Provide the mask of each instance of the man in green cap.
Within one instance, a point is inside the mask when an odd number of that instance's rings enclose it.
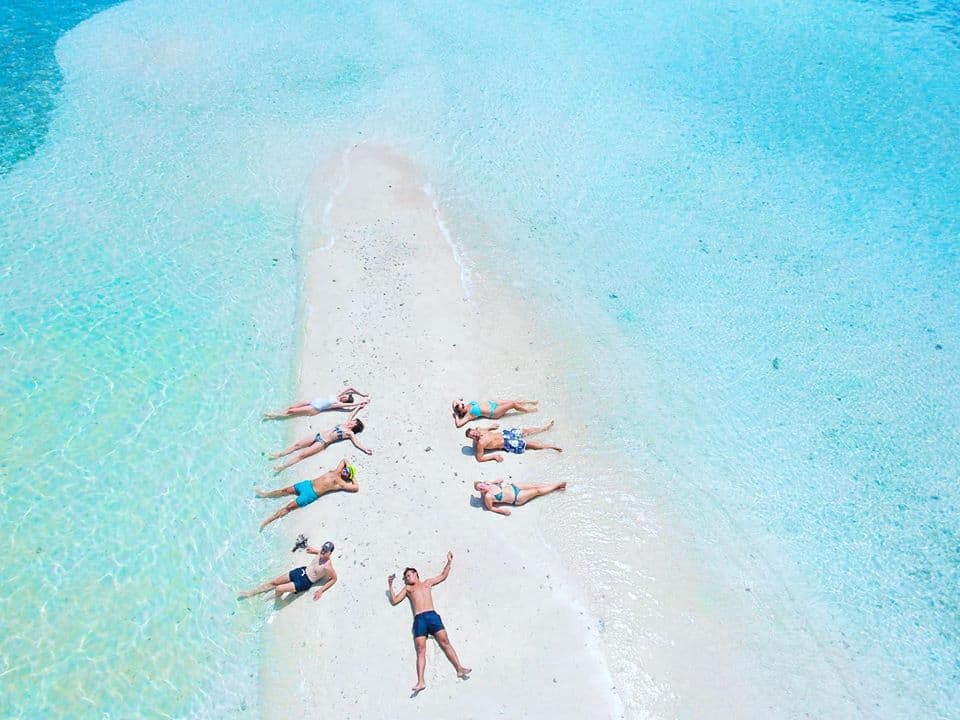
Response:
[[[359,488],[356,468],[344,458],[335,469],[326,472],[311,480],[305,480],[290,486],[270,491],[256,490],[257,497],[268,498],[296,495],[296,499],[291,501],[286,505],[262,522],[260,526],[261,530],[270,523],[284,516],[299,507],[304,507],[325,494],[336,491],[357,492]]]

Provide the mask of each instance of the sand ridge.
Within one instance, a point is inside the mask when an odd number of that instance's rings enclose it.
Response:
[[[285,517],[268,530],[290,541],[303,531],[314,545],[332,539],[339,582],[318,603],[306,592],[279,610],[263,599],[270,624],[261,676],[261,714],[323,712],[334,717],[584,717],[617,717],[620,713],[612,684],[574,582],[542,540],[536,520],[542,498],[504,519],[471,504],[473,480],[503,477],[529,483],[563,476],[564,457],[548,451],[508,457],[503,463],[475,463],[462,430],[454,428],[449,407],[453,398],[540,397],[542,411],[500,425],[542,424],[551,418],[551,380],[517,372],[520,365],[536,369],[528,322],[520,317],[492,334],[482,292],[470,297],[421,172],[410,160],[387,148],[358,144],[318,168],[310,180],[302,213],[307,248],[299,386],[302,398],[328,394],[349,383],[373,394],[373,402],[361,416],[367,428],[359,439],[375,452],[369,458],[344,441],[271,479],[274,487],[317,475],[347,456],[359,469],[360,493],[330,495]],[[425,692],[410,699],[415,673],[409,604],[389,605],[386,577],[411,564],[426,578],[440,572],[448,549],[455,553],[449,580],[435,588],[434,601],[463,663],[475,671],[468,681],[460,681],[434,641],[429,640]],[[324,412],[316,417],[285,422],[285,440],[331,427],[346,415]],[[278,558],[276,572],[306,562],[303,552]],[[573,438],[559,425],[549,436],[562,445]],[[279,502],[264,500],[264,517]]]

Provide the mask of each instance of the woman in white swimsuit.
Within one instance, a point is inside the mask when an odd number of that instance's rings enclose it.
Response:
[[[321,412],[332,410],[352,410],[365,406],[370,400],[370,396],[350,386],[337,395],[306,400],[298,401],[281,412],[269,412],[264,414],[264,419],[282,419],[299,416],[314,416]],[[354,396],[361,396],[364,400],[356,400]]]

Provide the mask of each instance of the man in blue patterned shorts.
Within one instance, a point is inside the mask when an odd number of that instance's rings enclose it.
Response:
[[[542,427],[510,428],[500,430],[497,423],[486,428],[470,429],[465,432],[465,436],[473,441],[474,454],[478,462],[493,461],[502,462],[503,456],[499,454],[493,454],[489,451],[499,450],[520,455],[527,450],[551,449],[559,452],[563,451],[559,446],[527,440],[529,436],[550,430],[555,423],[551,421]]]

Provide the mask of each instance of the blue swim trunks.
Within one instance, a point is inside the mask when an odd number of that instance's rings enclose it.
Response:
[[[434,635],[445,628],[440,617],[436,612],[431,610],[415,615],[413,623],[413,633],[414,637],[425,637],[430,634]]]
[[[504,445],[504,450],[511,453],[522,454],[526,448],[526,442],[523,437],[519,428],[510,428],[502,430]]]
[[[312,584],[306,573],[306,566],[289,571],[288,578],[294,584],[296,593],[302,592],[310,588]]]
[[[314,490],[312,480],[305,480],[295,484],[293,488],[297,496],[295,501],[299,507],[304,507],[314,501],[319,497]]]

